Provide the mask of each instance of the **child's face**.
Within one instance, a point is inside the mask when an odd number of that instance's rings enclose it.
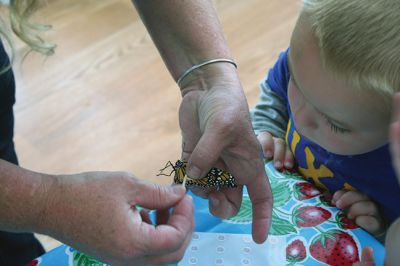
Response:
[[[336,78],[322,66],[319,47],[316,39],[306,18],[302,17],[298,21],[292,36],[289,54],[289,66],[291,74],[288,90],[289,102],[296,127],[300,134],[333,153],[345,155],[353,155],[368,152],[381,146],[388,142],[388,128],[390,121],[390,108],[380,95],[373,91],[352,88]]]

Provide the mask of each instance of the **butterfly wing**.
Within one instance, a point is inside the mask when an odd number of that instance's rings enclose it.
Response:
[[[175,173],[174,178],[174,183],[177,184],[182,184],[185,176],[186,174],[186,165],[187,163],[180,160],[178,160],[175,164],[174,169]]]

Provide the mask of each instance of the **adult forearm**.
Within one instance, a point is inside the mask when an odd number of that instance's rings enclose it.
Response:
[[[53,177],[26,170],[0,159],[0,229],[3,230],[17,232],[26,232],[39,230],[43,214],[47,200],[47,191],[53,181]]]
[[[193,65],[215,58],[231,58],[215,9],[211,0],[149,0],[133,0],[133,1],[162,57],[171,74],[176,81],[185,70]]]

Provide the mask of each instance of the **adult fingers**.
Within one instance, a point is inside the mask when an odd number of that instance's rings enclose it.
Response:
[[[191,186],[189,189],[195,194],[200,197],[207,199],[209,198],[209,195],[211,192],[216,190],[216,188],[214,187],[207,188],[198,186]],[[220,159],[216,162],[215,167],[227,171],[228,168],[227,167],[225,163]]]
[[[252,203],[253,220],[252,227],[252,232],[253,240],[257,243],[262,243],[266,240],[269,229],[271,223],[272,211],[273,199],[271,189],[269,183],[265,177],[266,177],[264,165],[261,159],[260,162],[255,166],[256,174],[247,185],[248,192]]]
[[[221,155],[221,151],[225,149],[224,140],[217,130],[207,129],[201,137],[193,151],[188,161],[187,174],[189,176],[192,178],[200,178],[206,175],[211,168],[215,165]]]
[[[186,250],[192,239],[192,235],[188,235],[185,240],[183,244],[179,249],[174,252],[171,252],[167,254],[163,255],[155,255],[145,256],[144,258],[145,264],[154,265],[163,265],[175,263],[181,261],[184,255]]]
[[[151,227],[150,225],[142,223],[141,226],[141,231],[142,235],[137,237],[141,239],[144,246],[144,250],[148,250],[147,255],[163,255],[168,253],[175,252],[187,243],[186,239],[190,237],[194,226],[192,197],[186,195],[175,207],[166,225],[159,225],[156,227]]]
[[[253,139],[250,134],[248,142],[252,145],[247,145],[243,148],[243,152],[240,154],[249,153],[248,157],[244,158],[240,156],[233,155],[224,157],[225,160],[233,176],[235,176],[239,184],[247,186],[248,193],[252,204],[253,217],[252,230],[253,240],[258,243],[261,243],[265,241],[268,233],[271,220],[272,208],[272,195],[265,170],[264,160],[259,156],[260,146],[255,136],[255,134]]]
[[[242,198],[242,185],[237,188],[231,188],[220,191],[214,191],[210,193],[209,198],[209,208],[211,213],[216,216],[225,219],[227,219],[237,214],[240,209]]]
[[[181,186],[163,186],[143,181],[139,181],[137,184],[138,187],[135,191],[135,204],[138,204],[143,207],[149,209],[167,209],[173,206],[182,199],[185,195],[186,189]]]
[[[144,259],[143,259],[146,265],[164,265],[176,263],[182,260],[182,259],[189,244],[192,239],[191,237],[187,237],[184,242],[182,246],[177,250],[174,252],[169,253],[161,256],[153,255],[149,256],[145,256]]]
[[[199,127],[199,118],[197,110],[197,99],[199,96],[199,92],[186,93],[182,100],[179,111],[179,122],[181,130],[182,138],[182,152],[181,157],[184,161],[188,161],[192,152],[195,148],[201,136],[201,131]]]

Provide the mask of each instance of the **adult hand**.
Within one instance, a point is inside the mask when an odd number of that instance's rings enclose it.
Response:
[[[170,187],[153,184],[138,180],[128,173],[120,172],[89,172],[76,175],[66,176],[60,176],[48,188],[48,199],[39,230],[81,251],[113,265],[162,265],[179,261],[183,256],[185,249],[189,243],[194,224],[193,217],[193,206],[190,197],[185,195],[185,189],[179,186]],[[149,209],[161,210],[165,224],[152,225],[145,212],[140,212],[136,207],[137,205]],[[170,216],[166,210],[170,208],[174,208]]]
[[[261,147],[252,129],[247,102],[233,65],[225,63],[216,63],[208,66],[187,77],[181,87],[183,98],[180,108],[179,117],[183,140],[182,158],[188,162],[187,174],[192,178],[204,177],[213,166],[227,170],[234,176],[239,187],[235,189],[223,189],[219,191],[213,190],[201,195],[209,198],[209,204],[210,210],[213,214],[222,218],[228,218],[236,214],[240,208],[242,197],[242,186],[246,185],[252,202],[253,216],[252,234],[255,242],[260,243],[265,241],[270,225],[272,206],[272,195],[265,171]]]

